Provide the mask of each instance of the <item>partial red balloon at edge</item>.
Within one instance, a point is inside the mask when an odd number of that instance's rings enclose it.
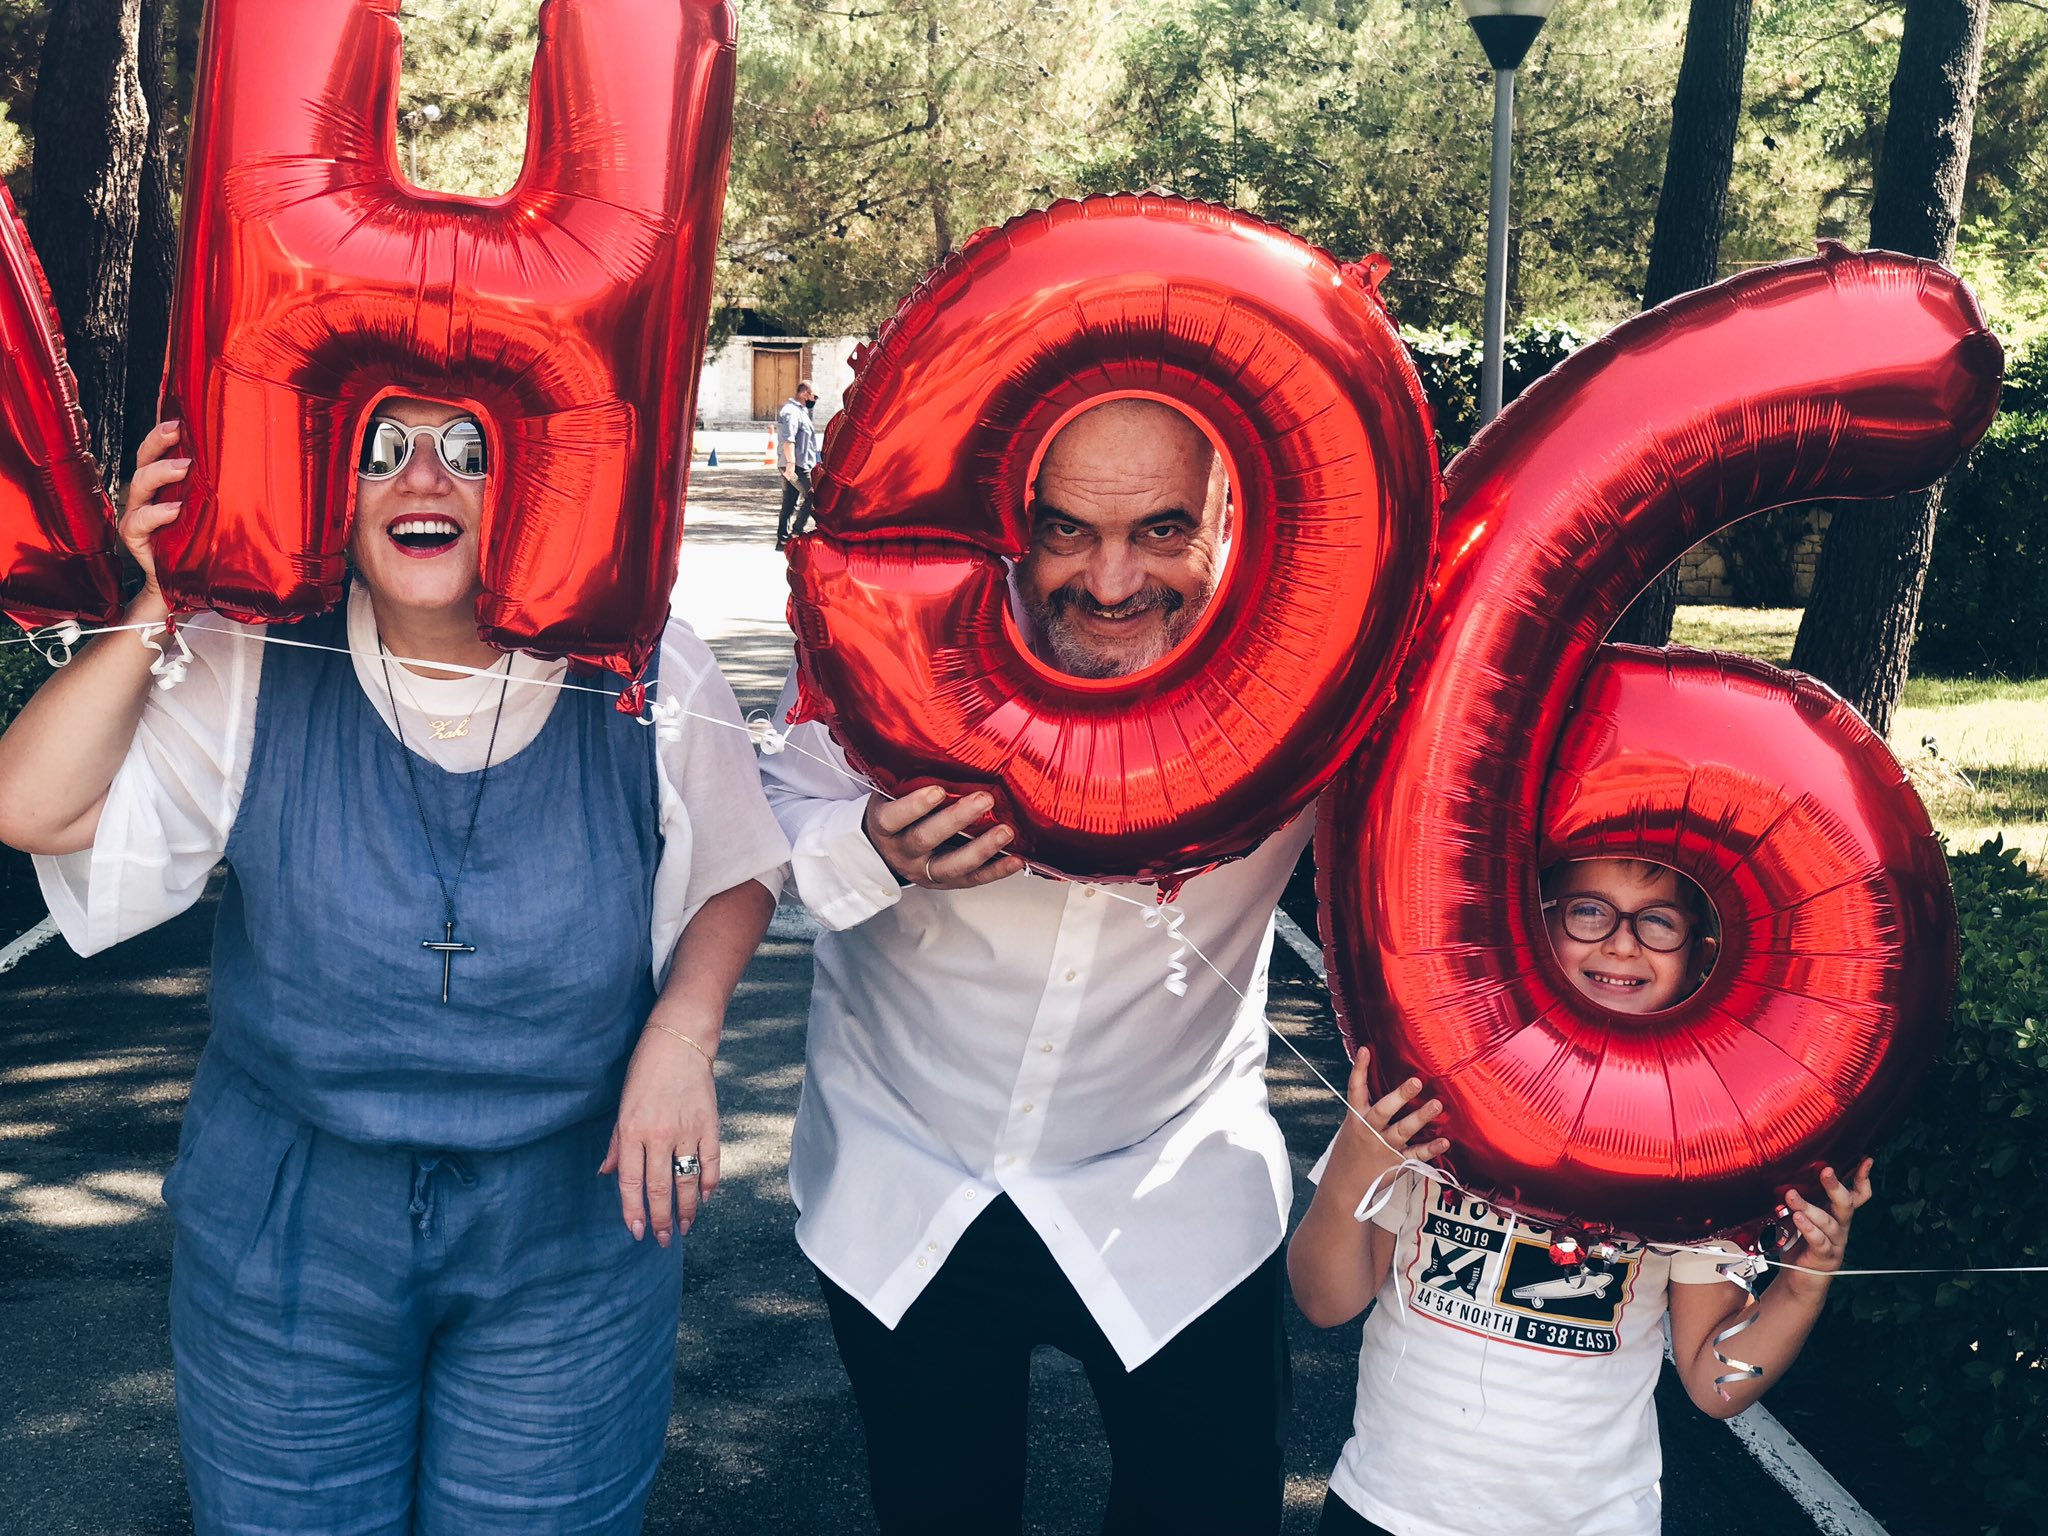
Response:
[[[1155,880],[1169,890],[1186,875],[1246,852],[1302,811],[1364,737],[1382,708],[1420,604],[1435,532],[1438,483],[1426,396],[1376,289],[1385,264],[1348,267],[1269,224],[1216,206],[1147,194],[1058,203],[982,233],[933,273],[857,360],[858,381],[828,432],[818,488],[818,533],[792,543],[790,573],[803,717],[825,719],[853,762],[891,795],[934,782],[957,792],[988,788],[1032,865],[1078,878]],[[1215,597],[1191,636],[1157,664],[1126,677],[1093,681],[1068,676],[1033,655],[1012,612],[1008,568],[1029,549],[1031,482],[1048,439],[1086,407],[1122,396],[1164,401],[1201,424],[1225,456],[1233,489],[1234,545]]]
[[[10,196],[0,187],[0,351],[6,356],[0,376],[0,611],[26,628],[72,619],[111,623],[121,610],[114,515],[94,460],[47,281]]]
[[[534,69],[527,163],[511,191],[485,200],[421,191],[401,179],[393,135],[400,66],[399,0],[214,0],[207,9],[185,199],[182,258],[162,410],[186,423],[183,512],[155,541],[160,582],[175,610],[214,609],[243,620],[279,622],[323,610],[338,599],[354,498],[357,445],[371,410],[395,393],[469,408],[485,423],[493,466],[482,530],[479,632],[490,642],[637,672],[658,642],[676,572],[698,361],[707,325],[730,139],[735,15],[728,0],[546,0]]]
[[[1818,258],[1748,273],[1638,316],[1568,360],[1499,417],[1451,467],[1433,595],[1379,744],[1352,762],[1323,803],[1316,846],[1329,972],[1346,1039],[1371,1044],[1380,1085],[1416,1072],[1446,1101],[1454,1173],[1469,1185],[1534,1216],[1662,1240],[1689,1240],[1753,1223],[1826,1161],[1845,1166],[1894,1126],[1945,1017],[1955,938],[1945,870],[1918,799],[1862,722],[1818,685],[1731,660],[1651,659],[1598,651],[1600,638],[1650,580],[1696,542],[1753,511],[1812,497],[1879,497],[1934,482],[1983,434],[1995,412],[2002,353],[1961,281],[1931,262],[1826,247]],[[1550,950],[1539,911],[1538,878],[1545,859],[1592,852],[1660,860],[1701,881],[1720,907],[1730,946],[1705,987],[1661,1016],[1635,1021],[1600,1008],[1571,986]]]

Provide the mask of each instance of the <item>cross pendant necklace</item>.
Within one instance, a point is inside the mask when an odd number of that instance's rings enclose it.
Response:
[[[392,709],[392,721],[436,881],[444,897],[444,934],[441,940],[421,940],[422,949],[440,956],[442,964],[441,1002],[446,1005],[451,1000],[452,962],[457,954],[477,954],[477,946],[456,941],[456,897],[474,836],[509,685],[511,656],[506,657],[504,677],[481,772],[471,807],[468,825],[452,882],[443,874],[409,748],[399,718],[399,706],[381,633],[378,638],[380,660]],[[443,740],[467,736],[468,717],[460,721],[460,728],[443,735],[443,721],[432,721],[434,739]]]
[[[456,954],[476,954],[476,946],[454,942],[455,919],[451,916],[444,921],[444,937],[442,941],[429,940],[421,941],[421,948],[441,954],[443,968],[441,1000],[446,1005],[450,1000],[452,961]]]

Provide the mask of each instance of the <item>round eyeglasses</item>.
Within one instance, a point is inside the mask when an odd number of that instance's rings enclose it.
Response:
[[[465,481],[483,479],[487,469],[486,441],[479,423],[470,417],[459,417],[438,427],[407,424],[382,416],[373,418],[363,440],[358,473],[362,479],[376,481],[390,479],[404,470],[412,457],[414,441],[423,435],[433,443],[440,461],[450,474]]]
[[[1602,897],[1577,894],[1543,902],[1543,910],[1557,909],[1564,934],[1581,943],[1600,943],[1612,936],[1624,922],[1628,923],[1637,942],[1645,949],[1660,953],[1672,953],[1684,947],[1693,937],[1697,924],[1693,916],[1681,907],[1661,902],[1635,911],[1624,911]]]

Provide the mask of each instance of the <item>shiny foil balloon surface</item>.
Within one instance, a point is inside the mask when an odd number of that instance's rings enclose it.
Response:
[[[857,360],[858,381],[828,432],[817,497],[818,533],[792,543],[790,570],[801,689],[797,715],[824,718],[855,763],[891,794],[930,783],[992,790],[1022,857],[1072,877],[1174,881],[1250,849],[1308,805],[1381,711],[1421,601],[1435,529],[1438,482],[1426,397],[1375,288],[1384,266],[1346,267],[1281,231],[1229,210],[1156,195],[1059,203],[982,234],[934,272]],[[1090,403],[1132,396],[1167,402],[1203,426],[1225,456],[1232,492],[1231,548],[1214,599],[1191,636],[1157,663],[1125,678],[1082,681],[1034,656],[1011,613],[1009,566],[1030,548],[1030,479],[1050,437]]]
[[[675,574],[699,356],[705,335],[730,138],[735,16],[727,0],[550,0],[542,7],[525,168],[511,192],[486,200],[423,192],[400,178],[394,122],[401,63],[400,0],[214,0],[207,8],[184,209],[183,248],[163,411],[187,423],[184,511],[156,540],[160,581],[175,609],[212,608],[245,620],[279,620],[329,607],[340,592],[361,431],[378,401],[397,393],[462,405],[484,421],[493,463],[481,540],[480,633],[490,642],[637,671],[657,643]]]
[[[6,355],[0,378],[0,612],[28,627],[69,619],[112,622],[120,610],[114,515],[87,445],[88,436],[45,277],[9,195],[0,187],[0,350]]]
[[[1828,1158],[1842,1166],[1890,1125],[1944,1018],[1954,942],[1946,876],[1913,793],[1878,745],[1826,691],[1734,662],[1596,660],[1600,638],[1650,580],[1698,540],[1753,511],[1809,497],[1877,497],[1932,483],[1983,433],[1995,413],[2002,353],[1960,280],[1928,262],[1826,247],[1819,258],[1760,270],[1686,296],[1629,322],[1568,360],[1500,416],[1452,466],[1433,595],[1381,743],[1349,766],[1323,804],[1317,848],[1330,973],[1347,1037],[1371,1045],[1380,1084],[1418,1073],[1444,1101],[1458,1177],[1529,1213],[1660,1239],[1690,1239],[1755,1221]],[[1707,984],[1671,1010],[1642,1020],[1606,1011],[1573,988],[1550,950],[1538,905],[1544,777],[1555,755],[1548,853],[1638,854],[1674,865],[1714,893],[1730,942]],[[1583,687],[1582,717],[1559,750]]]

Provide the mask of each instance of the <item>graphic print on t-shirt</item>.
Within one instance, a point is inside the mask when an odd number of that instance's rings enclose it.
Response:
[[[1510,1237],[1507,1218],[1485,1202],[1440,1185],[1427,1204],[1409,1268],[1412,1303],[1423,1316],[1455,1328],[1543,1350],[1579,1355],[1611,1354],[1618,1344],[1617,1325],[1639,1269],[1641,1248],[1623,1245],[1611,1261],[1582,1268],[1561,1268],[1550,1258],[1549,1229],[1518,1220]]]

